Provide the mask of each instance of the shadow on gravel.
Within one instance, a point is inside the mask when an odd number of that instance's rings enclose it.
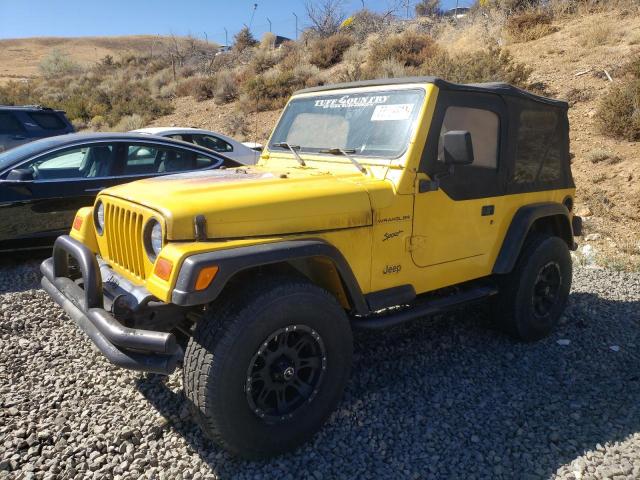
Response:
[[[172,421],[169,427],[176,429],[220,478],[252,478],[259,472],[275,478],[392,478],[549,478],[563,465],[607,442],[621,441],[640,430],[640,301],[611,301],[592,294],[574,293],[558,331],[550,338],[534,344],[520,344],[490,329],[483,312],[465,310],[450,318],[431,319],[379,333],[356,333],[356,353],[351,382],[340,408],[313,442],[297,451],[268,462],[245,462],[234,459],[206,440],[191,421],[179,419],[185,396],[168,390],[157,376],[141,379],[137,387],[155,408]],[[568,346],[558,345],[558,339],[571,340]]]

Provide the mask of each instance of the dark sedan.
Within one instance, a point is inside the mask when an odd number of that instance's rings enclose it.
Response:
[[[44,139],[29,143],[0,154],[0,251],[20,250],[46,247],[51,245],[56,237],[68,231],[77,210],[82,207],[92,205],[96,194],[104,188],[144,178],[199,169],[212,169],[242,165],[235,161],[196,145],[180,141],[140,134],[118,134],[97,133],[66,135]]]

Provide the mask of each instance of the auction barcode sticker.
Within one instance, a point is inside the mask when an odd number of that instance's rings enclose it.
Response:
[[[410,116],[414,106],[413,104],[394,104],[390,105],[377,105],[375,108],[370,121],[390,121],[407,120]]]

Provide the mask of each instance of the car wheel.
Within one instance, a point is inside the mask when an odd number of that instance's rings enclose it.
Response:
[[[519,339],[525,341],[534,341],[549,335],[557,324],[558,320],[566,305],[572,281],[572,264],[567,244],[559,237],[534,233],[527,241],[513,271],[499,280],[500,292],[494,302],[493,314],[502,329]]]
[[[349,377],[352,357],[352,334],[346,314],[334,297],[324,290],[306,281],[287,277],[276,277],[244,287],[233,295],[216,303],[199,322],[186,350],[184,365],[184,388],[196,421],[209,437],[232,453],[248,458],[263,458],[289,451],[306,441],[320,428],[339,402]]]

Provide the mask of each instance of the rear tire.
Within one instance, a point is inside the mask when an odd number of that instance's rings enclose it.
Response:
[[[493,314],[502,329],[520,340],[530,342],[546,337],[553,331],[566,305],[572,281],[572,264],[567,243],[558,237],[541,234],[533,234],[527,240],[514,269],[511,273],[499,279],[500,292],[494,302]]]
[[[339,403],[350,374],[352,354],[352,336],[349,322],[343,309],[331,294],[303,279],[288,277],[264,277],[261,282],[255,282],[241,289],[234,295],[215,303],[206,316],[199,322],[186,350],[184,366],[184,388],[196,420],[207,436],[234,454],[251,459],[268,457],[291,450],[311,438]]]

